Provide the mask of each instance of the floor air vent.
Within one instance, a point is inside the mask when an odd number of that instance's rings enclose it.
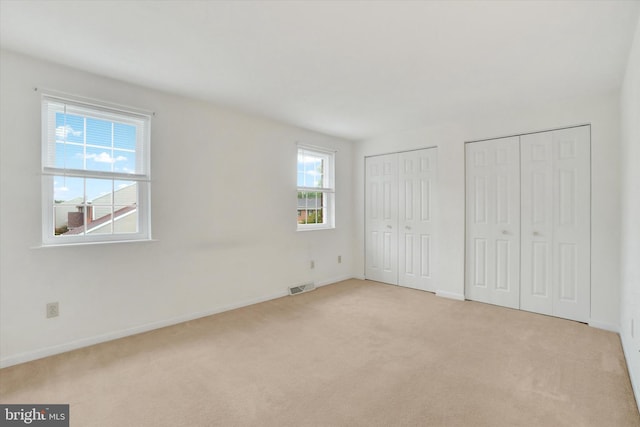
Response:
[[[311,282],[291,287],[289,287],[289,295],[294,295],[299,294],[305,292],[311,291],[315,289],[315,284]]]

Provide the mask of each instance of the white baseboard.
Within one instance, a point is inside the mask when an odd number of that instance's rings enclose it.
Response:
[[[149,331],[220,313],[286,296],[289,293],[285,290],[271,295],[243,301],[214,309],[190,314],[156,322],[153,322],[139,326],[96,336],[82,339],[58,345],[47,347],[32,351],[26,352],[0,359],[0,368],[3,368],[58,354],[101,343]]]
[[[440,290],[436,290],[435,292],[436,296],[452,299],[462,301],[466,300],[463,294],[456,293]]]
[[[628,340],[621,335],[621,341],[623,350],[632,387],[638,408],[640,411],[640,369],[632,369],[632,365],[640,365],[640,356],[638,355],[639,349],[634,348],[633,344],[630,339]]]
[[[66,352],[113,340],[149,331],[224,312],[286,296],[289,293],[285,290],[283,291],[266,296],[243,301],[214,309],[190,314],[156,322],[150,323],[135,327],[74,341],[18,354],[0,359],[0,368],[7,367]],[[320,281],[315,284],[319,287],[354,278],[353,275],[343,275]]]
[[[602,322],[594,320],[589,320],[588,324],[591,328],[592,327],[609,331],[619,333],[620,331],[619,325],[611,324],[606,322]]]
[[[316,284],[317,287],[319,287],[327,285],[332,284],[346,280],[348,280],[354,278],[354,276],[352,275],[344,275],[340,276],[337,276],[329,279],[318,281]]]

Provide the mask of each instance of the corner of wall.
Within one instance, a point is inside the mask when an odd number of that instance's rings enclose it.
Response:
[[[637,190],[640,183],[640,171],[637,167],[637,160],[640,156],[640,123],[638,119],[640,115],[640,17],[639,15],[634,38],[630,52],[620,97],[621,119],[621,210],[620,221],[621,225],[620,254],[621,287],[620,298],[620,336],[632,385],[638,406],[640,409],[640,272],[637,266],[637,261],[640,257],[640,225],[637,220],[640,215],[640,195]]]

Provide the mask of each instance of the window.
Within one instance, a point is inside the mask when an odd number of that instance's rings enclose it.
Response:
[[[334,228],[334,195],[335,191],[334,180],[334,159],[336,153],[315,148],[298,146],[297,173],[297,194],[298,230],[308,230]]]
[[[42,101],[42,161],[43,183],[43,245],[50,245],[150,239],[150,185],[149,156],[150,116],[144,114],[119,110],[105,106],[99,106],[43,94]]]

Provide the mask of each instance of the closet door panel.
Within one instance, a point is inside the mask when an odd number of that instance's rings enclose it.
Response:
[[[553,285],[552,281],[553,263],[553,217],[552,213],[553,199],[553,139],[551,133],[538,133],[521,136],[521,167],[522,207],[521,240],[522,244],[521,285],[521,309],[549,315],[553,314]]]
[[[435,286],[433,276],[433,246],[435,238],[434,207],[435,200],[434,191],[436,175],[437,153],[435,148],[399,153],[399,222],[398,226],[400,238],[399,255],[399,275],[398,284],[422,290],[435,291]]]
[[[553,280],[556,287],[554,294],[554,315],[569,319],[587,322],[590,316],[590,171],[590,128],[586,126],[553,131],[554,163],[554,203],[553,214],[555,239],[554,240],[554,275]]]
[[[397,285],[398,259],[398,236],[397,229],[398,201],[397,154],[370,157],[365,160],[366,175],[365,238],[365,274],[368,279]]]
[[[492,258],[490,241],[493,235],[490,208],[493,204],[494,192],[491,186],[493,171],[490,160],[493,153],[494,145],[491,140],[466,145],[467,201],[467,252],[466,256],[467,262],[465,295],[468,299],[488,303],[492,302],[490,282],[493,282],[495,275],[489,264]]]
[[[521,136],[522,204],[522,284],[521,309],[586,322],[590,315],[590,161],[589,126],[579,127]]]
[[[519,308],[520,278],[520,241],[519,237],[520,223],[520,205],[519,152],[518,137],[512,137],[466,144],[467,197],[466,204],[467,228],[465,290],[466,298],[513,308]]]

